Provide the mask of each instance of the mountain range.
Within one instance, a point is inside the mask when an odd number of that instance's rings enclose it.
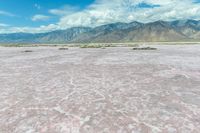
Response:
[[[114,23],[100,26],[92,28],[90,27],[75,27],[64,30],[53,31],[46,33],[20,33],[4,34],[0,34],[0,43],[105,43],[128,42],[160,42],[193,41],[200,41],[200,21],[194,20],[177,20],[175,21],[158,21],[147,23],[141,23],[136,21],[129,23]]]

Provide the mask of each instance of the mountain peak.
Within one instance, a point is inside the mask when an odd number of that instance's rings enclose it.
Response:
[[[194,40],[196,41],[200,40],[200,21],[194,20],[181,20],[171,21],[171,22],[159,20],[154,22],[146,23],[142,23],[135,21],[128,23],[124,23],[120,22],[108,24],[100,26],[94,28],[86,27],[77,27],[69,28],[65,30],[59,30],[46,33],[33,34],[27,33],[2,34],[0,34],[0,43],[64,43],[79,42],[77,43],[86,42],[102,42],[100,43],[109,42],[123,42],[146,41],[188,41]]]
[[[188,19],[184,20],[176,20],[171,22],[171,26],[172,25],[176,27],[183,27],[187,25],[188,26],[194,26],[200,24],[200,21]]]

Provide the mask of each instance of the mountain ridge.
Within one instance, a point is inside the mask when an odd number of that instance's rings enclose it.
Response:
[[[143,23],[135,21],[128,23],[124,23],[120,22],[103,25],[92,28],[90,27],[75,27],[69,28],[65,30],[58,30],[45,33],[18,33],[4,34],[0,34],[0,43],[100,43],[131,42],[135,42],[146,41],[150,42],[175,41],[200,41],[200,21],[196,20],[186,20],[164,21],[160,20],[155,22]]]

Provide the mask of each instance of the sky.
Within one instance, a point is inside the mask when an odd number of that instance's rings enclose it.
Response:
[[[145,22],[143,23],[150,22],[160,20],[164,20],[168,21],[180,19],[182,20],[191,19],[200,20],[200,0],[0,0],[0,33],[6,33],[25,32],[34,33],[49,32],[49,31],[66,29],[68,28],[81,26],[88,27],[94,27],[110,23],[120,22],[124,22],[126,23],[134,21]]]

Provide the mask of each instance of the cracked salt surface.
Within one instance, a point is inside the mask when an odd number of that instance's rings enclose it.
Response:
[[[86,49],[71,48],[67,51],[60,51],[56,48],[46,47],[20,48],[10,48],[0,47],[0,133],[152,133],[199,133],[200,127],[200,46],[196,45],[185,46],[163,46],[154,46],[159,50],[151,51],[134,51],[129,48]],[[20,52],[28,49],[34,51],[30,53]]]

